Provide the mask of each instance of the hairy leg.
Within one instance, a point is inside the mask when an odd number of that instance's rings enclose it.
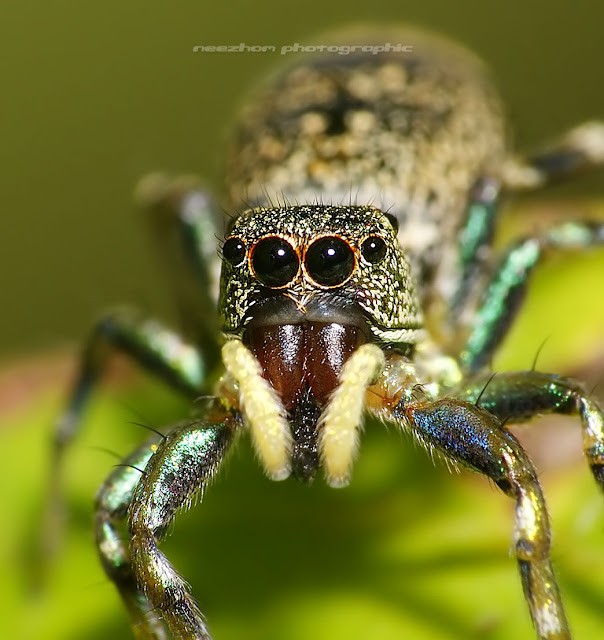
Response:
[[[561,376],[533,371],[500,373],[490,379],[485,375],[479,376],[462,388],[455,396],[475,402],[503,420],[515,422],[523,422],[545,413],[552,413],[576,415],[581,419],[583,434],[583,445],[585,454],[594,476],[600,486],[604,491],[604,413],[595,401],[586,393],[578,382]]]
[[[177,573],[158,547],[158,543],[165,537],[177,511],[191,506],[193,500],[201,496],[216,473],[232,441],[240,420],[213,401],[203,419],[177,427],[157,445],[142,473],[126,466],[121,473],[113,474],[103,486],[97,500],[97,542],[105,570],[118,589],[128,609],[133,629],[140,639],[158,640],[164,637],[197,640],[210,640],[210,635],[186,583]],[[129,546],[119,539],[118,526],[128,512]],[[134,459],[145,456],[144,448]]]
[[[428,449],[436,451],[454,463],[473,469],[492,479],[504,493],[516,501],[514,536],[514,551],[518,562],[524,592],[539,640],[568,640],[570,635],[550,557],[550,531],[548,514],[536,473],[527,455],[512,434],[505,429],[494,415],[471,403],[447,398],[432,402],[401,402],[393,411],[391,417],[402,426],[408,427]]]
[[[145,369],[156,375],[171,386],[193,400],[200,394],[206,375],[206,365],[200,352],[194,347],[185,343],[178,335],[166,329],[155,320],[143,319],[131,313],[124,312],[107,316],[95,326],[83,350],[80,366],[64,412],[58,422],[54,432],[49,476],[46,489],[48,495],[45,515],[41,530],[43,556],[50,557],[59,545],[63,507],[61,481],[65,453],[80,428],[84,409],[113,352],[118,351],[128,356]]]
[[[531,156],[509,158],[498,181],[486,177],[477,182],[469,200],[467,217],[460,231],[458,253],[462,276],[450,306],[450,322],[464,331],[470,325],[470,334],[461,354],[461,363],[468,370],[477,371],[488,362],[508,329],[524,295],[530,274],[547,249],[581,249],[604,243],[604,224],[584,222],[571,222],[558,225],[538,237],[524,238],[513,245],[505,254],[485,291],[476,314],[473,308],[478,284],[473,277],[478,271],[477,267],[489,260],[489,251],[500,190],[504,193],[535,190],[604,165],[604,122],[592,121],[573,128],[548,147]],[[464,308],[471,316],[464,314]]]
[[[127,609],[135,636],[140,639],[169,640],[168,632],[160,617],[155,614],[153,607],[138,587],[130,560],[129,542],[125,528],[125,522],[129,505],[132,501],[135,489],[143,474],[145,467],[157,448],[161,439],[158,435],[127,458],[109,475],[98,491],[95,502],[95,538],[100,560],[106,574],[115,585]]]
[[[476,277],[490,258],[496,216],[501,192],[533,190],[545,187],[552,183],[604,165],[604,122],[587,122],[569,131],[554,144],[540,152],[528,157],[510,159],[506,165],[503,174],[498,180],[487,176],[482,177],[474,186],[469,196],[466,217],[459,231],[457,254],[461,273],[458,285],[449,303],[449,323],[454,326],[464,325],[464,320],[462,312],[465,305],[472,301],[477,283]],[[565,226],[561,225],[559,233],[566,234]],[[476,363],[475,369],[481,365]]]
[[[458,286],[451,300],[449,312],[449,321],[454,326],[458,325],[460,320],[460,312],[470,296],[476,284],[476,280],[490,257],[495,224],[495,219],[498,207],[500,194],[500,183],[492,178],[483,177],[474,186],[467,206],[466,217],[458,235],[458,258],[461,269],[461,275]]]
[[[185,334],[192,339],[191,344],[153,319],[143,318],[129,311],[120,311],[106,316],[94,326],[83,348],[79,369],[64,411],[54,430],[49,482],[47,486],[47,507],[41,527],[42,564],[55,551],[61,536],[62,507],[60,479],[65,451],[79,429],[83,412],[112,352],[121,352],[180,392],[193,399],[202,391],[207,372],[214,369],[220,361],[218,319],[214,311],[218,299],[219,259],[216,250],[216,236],[222,234],[223,221],[211,199],[200,187],[197,178],[185,177],[170,179],[162,175],[156,174],[141,181],[137,190],[137,200],[147,209],[152,228],[172,278],[172,287],[181,316],[181,324]]]

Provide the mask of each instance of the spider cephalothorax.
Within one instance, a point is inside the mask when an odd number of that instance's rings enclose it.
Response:
[[[225,209],[234,216],[225,233],[212,202],[194,185],[153,179],[146,186],[163,236],[180,250],[174,259],[185,328],[194,329],[195,345],[153,322],[120,312],[97,325],[84,352],[81,373],[57,435],[56,458],[75,429],[84,403],[105,359],[107,342],[125,352],[192,399],[209,393],[197,417],[140,448],[104,482],[97,497],[97,542],[103,567],[120,591],[139,639],[211,639],[188,586],[157,547],[177,512],[207,487],[240,430],[246,425],[267,473],[274,480],[293,475],[308,482],[321,467],[330,486],[348,484],[363,422],[378,419],[414,434],[420,443],[452,463],[485,474],[516,502],[514,545],[526,600],[540,640],[562,640],[571,637],[549,555],[550,532],[546,507],[532,462],[504,423],[525,421],[539,413],[572,413],[581,420],[585,455],[597,482],[604,488],[604,415],[595,401],[573,380],[532,370],[491,375],[486,367],[518,310],[533,270],[546,250],[588,248],[604,241],[604,224],[578,221],[556,225],[512,244],[497,260],[490,247],[501,193],[540,187],[567,174],[604,163],[604,125],[594,122],[578,128],[534,159],[508,155],[502,106],[483,66],[461,47],[412,31],[354,38],[356,42],[411,41],[413,52],[394,53],[381,44],[347,58],[336,54],[303,59],[272,80],[247,111],[239,126],[229,163]],[[223,237],[218,320],[213,313],[217,266],[214,237]],[[119,524],[128,514],[129,540],[124,539]],[[243,201],[253,206],[235,216]]]
[[[373,207],[339,207],[315,205],[251,209],[233,221],[223,247],[223,266],[220,306],[228,338],[242,341],[261,366],[241,367],[241,360],[227,370],[235,381],[256,371],[255,395],[264,385],[277,393],[267,393],[263,414],[259,415],[249,409],[250,400],[242,396],[241,403],[249,405],[246,414],[261,458],[273,477],[285,477],[292,468],[298,477],[308,480],[314,477],[321,456],[324,464],[329,466],[327,434],[332,427],[328,407],[337,388],[346,362],[363,345],[378,341],[408,355],[422,335],[421,319],[407,262],[398,244],[392,220]],[[356,440],[352,439],[347,447],[340,446],[339,462],[328,471],[328,480],[335,485],[347,481],[351,457],[356,449]],[[279,454],[275,456],[276,442],[265,445],[266,403],[273,405],[275,429],[282,435]],[[369,370],[383,359],[378,349],[367,347],[354,358],[365,357]],[[356,429],[360,416],[350,415],[351,426]],[[228,347],[229,351],[242,351],[237,343]]]
[[[375,208],[350,206],[344,207],[313,205],[249,210],[234,220],[222,250],[224,255],[220,304],[226,332],[241,333],[249,323],[265,324],[268,317],[272,323],[288,320],[294,323],[307,319],[337,320],[347,318],[363,325],[378,339],[389,343],[416,344],[421,333],[422,319],[407,261],[398,243],[391,219]]]

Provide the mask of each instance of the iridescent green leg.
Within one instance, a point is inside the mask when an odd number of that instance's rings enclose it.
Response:
[[[488,362],[507,330],[522,300],[530,273],[547,248],[584,248],[604,242],[604,225],[585,222],[569,222],[555,227],[538,238],[527,238],[519,241],[508,250],[488,286],[471,326],[471,333],[461,354],[461,362],[469,371],[477,371]],[[541,152],[526,158],[513,158],[508,161],[501,177],[501,188],[505,191],[535,190],[566,178],[604,165],[604,122],[593,121],[583,124],[569,131],[554,144]],[[469,203],[467,219],[460,231],[458,252],[462,275],[458,289],[451,303],[451,319],[464,318],[459,313],[471,290],[471,274],[486,252],[492,231],[492,224],[498,197],[499,184],[484,178],[476,186]]]
[[[461,309],[469,296],[475,283],[476,277],[481,271],[490,256],[490,249],[493,236],[500,191],[500,185],[494,178],[482,177],[473,187],[467,207],[466,218],[458,234],[458,256],[461,272],[458,286],[450,305],[450,323],[458,324]]]
[[[201,354],[195,347],[187,344],[176,334],[166,329],[155,320],[141,320],[138,316],[124,312],[103,318],[94,328],[84,349],[79,372],[65,411],[58,423],[54,436],[48,490],[47,514],[42,527],[42,547],[46,556],[52,555],[60,538],[62,506],[60,480],[65,451],[76,434],[81,423],[82,413],[94,387],[103,372],[110,354],[114,351],[119,351],[127,355],[147,370],[155,374],[171,386],[193,399],[199,395],[206,375],[206,366]]]
[[[102,561],[108,576],[116,585],[128,609],[133,629],[140,640],[156,640],[167,638],[194,640],[211,640],[202,616],[190,593],[187,585],[156,546],[164,538],[177,511],[189,507],[195,496],[203,493],[217,471],[239,425],[238,419],[214,401],[207,414],[203,419],[176,428],[158,444],[143,473],[130,469],[112,474],[101,490],[97,502],[99,510],[97,514],[97,540]],[[129,549],[121,542],[116,526],[128,510],[130,541]],[[142,463],[146,454],[142,449],[136,455]]]
[[[435,450],[454,462],[484,474],[493,480],[505,494],[516,500],[516,510],[514,536],[514,550],[518,561],[524,592],[539,640],[568,640],[570,635],[550,557],[550,531],[548,515],[541,488],[529,458],[513,435],[504,428],[495,416],[471,403],[452,399],[444,399],[433,402],[402,404],[395,409],[393,418],[411,429],[429,450]]]
[[[51,555],[57,546],[60,535],[61,506],[59,481],[65,450],[79,429],[83,411],[112,351],[122,352],[146,369],[189,397],[194,398],[200,394],[207,372],[215,367],[220,359],[217,319],[215,312],[218,296],[219,258],[215,249],[216,235],[222,235],[222,221],[210,199],[199,187],[198,180],[190,177],[171,180],[156,174],[142,181],[138,189],[138,200],[145,205],[162,253],[173,276],[172,288],[176,297],[186,335],[194,337],[194,347],[156,321],[125,311],[106,316],[92,330],[83,351],[79,370],[65,410],[54,431],[47,511],[42,528],[42,557]]]
[[[583,249],[594,246],[604,244],[604,223],[576,221],[556,225],[539,237],[527,237],[516,242],[505,254],[487,287],[481,303],[473,319],[470,335],[460,355],[461,365],[469,371],[477,371],[489,362],[495,350],[501,341],[519,308],[525,294],[530,275],[547,249]]]
[[[555,375],[531,371],[524,372],[506,372],[498,374],[489,381],[487,376],[479,376],[455,395],[473,402],[479,397],[479,405],[500,418],[514,422],[522,422],[545,413],[553,413],[577,415],[581,418],[583,431],[584,451],[594,476],[600,486],[604,491],[604,414],[595,401],[589,397],[576,381]]]
[[[99,556],[105,572],[117,588],[128,611],[135,636],[142,639],[146,638],[165,639],[169,638],[164,625],[160,618],[154,614],[153,608],[142,592],[138,589],[130,561],[130,554],[127,535],[124,524],[135,489],[149,460],[158,446],[159,435],[130,456],[110,474],[98,491],[95,503],[95,535]]]
[[[201,189],[197,178],[190,176],[170,178],[162,174],[152,174],[142,179],[137,188],[137,200],[146,208],[159,253],[164,259],[166,273],[171,276],[170,287],[180,314],[180,325],[185,335],[193,335],[211,369],[220,361],[219,338],[220,330],[216,309],[219,291],[220,257],[216,249],[217,238],[222,238],[224,234],[225,218],[215,205],[207,192]]]

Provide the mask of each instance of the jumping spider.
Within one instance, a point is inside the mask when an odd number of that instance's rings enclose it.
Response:
[[[575,129],[538,156],[521,159],[510,154],[501,104],[481,63],[462,48],[416,31],[366,36],[365,42],[412,42],[413,53],[363,51],[305,57],[272,80],[244,112],[230,157],[223,207],[232,217],[226,229],[208,197],[195,186],[149,179],[144,188],[164,236],[181,249],[183,305],[190,344],[157,323],[119,312],[96,325],[86,346],[78,380],[56,438],[56,459],[76,430],[83,406],[106,361],[107,345],[119,349],[191,399],[210,392],[197,418],[142,446],[107,478],[96,499],[96,538],[103,567],[125,601],[137,638],[211,638],[186,584],[158,548],[176,513],[207,487],[239,432],[247,428],[268,476],[279,481],[292,475],[308,483],[321,468],[329,486],[348,484],[364,417],[375,418],[412,432],[423,445],[455,464],[483,473],[516,502],[514,546],[526,599],[539,639],[570,638],[569,631],[549,555],[550,533],[544,498],[531,461],[503,422],[522,422],[545,412],[577,415],[582,424],[585,455],[597,482],[604,488],[604,414],[574,380],[532,370],[491,375],[487,366],[515,316],[534,268],[548,250],[582,249],[604,242],[604,223],[574,221],[557,224],[539,234],[518,239],[502,255],[493,256],[491,242],[501,195],[540,188],[557,179],[604,163],[604,124],[594,122]],[[222,273],[218,284],[214,236],[221,236]],[[118,527],[127,518],[130,540],[124,540]],[[212,390],[207,386],[220,366],[224,372]],[[219,321],[212,311],[218,296]],[[194,279],[194,291],[184,285]]]

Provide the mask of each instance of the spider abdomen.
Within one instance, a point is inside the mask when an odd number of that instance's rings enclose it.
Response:
[[[241,210],[242,206],[271,206],[277,203],[370,204],[397,217],[399,225],[398,238],[412,266],[422,302],[433,296],[432,287],[439,296],[451,297],[460,276],[450,251],[463,221],[470,190],[480,176],[498,176],[506,153],[506,133],[501,103],[482,63],[461,46],[419,31],[341,33],[342,42],[367,44],[402,43],[409,45],[407,51],[358,52],[308,55],[275,76],[243,114],[228,163],[226,210]]]

